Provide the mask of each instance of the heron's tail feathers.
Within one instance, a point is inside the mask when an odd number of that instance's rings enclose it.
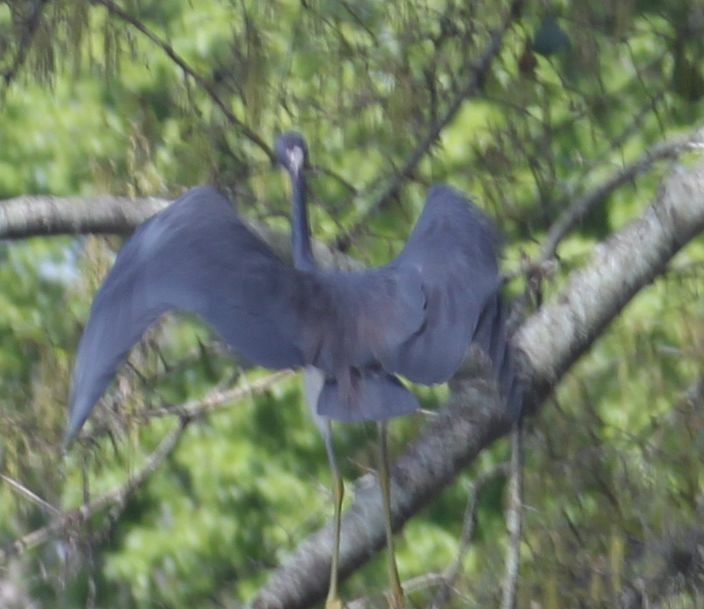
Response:
[[[347,422],[371,420],[378,421],[408,414],[419,407],[416,397],[394,376],[376,369],[366,369],[361,371],[352,369],[347,376],[326,379],[318,399],[317,410],[318,414],[336,420]]]
[[[509,309],[507,304],[498,291],[485,307],[479,320],[474,339],[491,359],[494,376],[497,382],[501,395],[505,402],[508,413],[512,421],[517,421],[521,415],[523,399],[523,389],[520,379],[517,374],[517,369],[511,343],[508,336],[507,326]]]

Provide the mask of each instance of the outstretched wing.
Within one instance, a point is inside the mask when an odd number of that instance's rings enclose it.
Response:
[[[496,236],[488,220],[481,211],[464,198],[459,192],[447,186],[435,186],[430,190],[425,207],[404,249],[390,266],[399,270],[415,269],[420,275],[426,303],[422,328],[381,360],[387,371],[400,374],[415,382],[433,384],[447,381],[459,367],[469,345],[475,337],[482,312],[494,302],[500,285],[498,269]],[[489,338],[482,337],[482,346],[490,355],[498,349],[492,349]]]
[[[187,193],[166,210],[141,225],[120,252],[112,269],[95,297],[88,322],[80,343],[74,371],[70,418],[67,434],[71,438],[80,428],[128,352],[153,321],[170,308],[196,313],[209,322],[229,345],[253,361],[275,368],[302,366],[303,356],[293,337],[288,319],[293,314],[271,295],[285,290],[290,278],[276,256],[237,218],[222,195],[209,188],[198,188]]]
[[[255,363],[272,368],[286,368],[314,364],[332,375],[339,369],[364,364],[377,353],[385,351],[414,332],[422,322],[423,295],[417,275],[408,269],[396,274],[381,270],[346,275],[298,271],[284,264],[232,211],[226,199],[212,188],[195,188],[138,228],[119,253],[115,263],[96,296],[79,347],[75,366],[67,439],[73,438],[114,376],[118,366],[151,323],[169,309],[193,312],[209,323],[231,348]],[[377,335],[373,329],[383,325],[385,331]]]

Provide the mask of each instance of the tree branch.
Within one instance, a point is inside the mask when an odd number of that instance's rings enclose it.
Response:
[[[679,170],[661,190],[656,202],[640,217],[597,248],[593,261],[582,270],[575,273],[560,297],[542,309],[521,327],[514,339],[523,355],[527,388],[539,401],[578,357],[585,351],[636,292],[662,273],[671,256],[704,227],[704,167],[700,165],[688,171]],[[509,424],[492,404],[493,394],[488,387],[459,383],[459,392],[451,404],[440,411],[420,438],[399,461],[393,470],[394,522],[397,528],[449,483],[461,468],[473,460],[478,453],[509,430]],[[278,569],[253,603],[255,607],[304,607],[324,597],[326,582],[320,575],[329,571],[331,533],[324,528],[302,543],[294,554]],[[365,477],[359,482],[355,501],[343,519],[342,572],[346,574],[367,560],[381,547],[384,538],[379,489],[371,477]],[[77,201],[82,202],[90,217],[95,208],[83,200],[65,200],[21,198],[0,205],[0,237],[31,234],[56,234],[63,218],[63,228],[87,230],[87,224],[69,209]],[[35,205],[38,201],[52,217],[43,219]],[[126,201],[107,198],[108,206],[118,206]],[[131,204],[141,216],[147,215],[139,205]]]
[[[193,400],[180,405],[155,409],[145,412],[144,416],[148,418],[170,416],[179,416],[180,425],[167,435],[157,448],[147,459],[141,469],[121,486],[82,506],[62,513],[22,485],[6,476],[0,474],[0,478],[25,497],[56,516],[51,523],[27,534],[7,545],[4,549],[0,548],[0,566],[13,557],[44,543],[53,537],[86,520],[106,508],[112,506],[121,506],[131,494],[144,484],[159,465],[174,449],[190,422],[198,418],[233,402],[262,393],[278,382],[293,375],[292,371],[286,369],[224,391],[217,390],[198,400]]]
[[[18,239],[38,236],[90,234],[129,234],[140,224],[156,213],[166,208],[171,202],[164,199],[151,197],[136,199],[106,195],[90,197],[57,197],[45,195],[25,195],[0,202],[0,239]],[[318,241],[314,241],[313,246],[315,257],[323,267],[352,270],[361,266],[359,262],[333,249]],[[289,235],[269,228],[263,223],[247,221],[248,225],[273,248],[280,257],[290,259],[291,255]]]
[[[525,322],[513,338],[520,355],[529,404],[535,409],[579,356],[583,354],[636,293],[662,273],[672,256],[704,228],[704,163],[686,171],[680,170],[667,181],[653,204],[637,219],[613,235],[598,247],[591,262],[575,273],[562,293]],[[419,438],[398,461],[392,471],[392,511],[394,526],[398,528],[450,483],[461,469],[468,464],[484,449],[511,429],[502,409],[496,405],[492,390],[485,385],[460,381],[457,395],[448,406],[441,409]],[[325,598],[327,583],[331,553],[332,529],[329,525],[309,536],[272,574],[269,581],[259,592],[249,607],[294,609],[308,606]],[[379,486],[371,475],[366,475],[357,483],[354,501],[342,518],[341,573],[347,575],[374,555],[385,542]]]
[[[440,587],[432,602],[431,609],[440,609],[449,599],[452,589],[461,570],[469,548],[473,540],[476,527],[477,513],[481,496],[486,487],[498,477],[505,476],[510,473],[509,463],[503,463],[481,475],[471,484],[468,501],[463,520],[463,526],[459,542],[459,550],[453,563],[441,574],[443,579]]]
[[[250,383],[243,382],[241,386],[237,386],[223,391],[219,390],[212,392],[204,398],[187,402],[174,406],[169,406],[148,409],[141,414],[147,418],[156,418],[172,416],[186,417],[190,419],[196,419],[246,397],[258,395],[270,388],[279,382],[294,375],[292,370],[281,370],[255,380]]]
[[[0,474],[0,479],[10,486],[15,492],[37,506],[45,512],[56,516],[61,514],[60,510],[59,510],[41,497],[19,482],[4,474]]]
[[[93,4],[101,5],[110,13],[139,31],[163,51],[181,70],[185,75],[193,79],[225,116],[228,122],[238,129],[248,139],[264,152],[272,164],[276,162],[276,157],[272,148],[255,132],[234,114],[230,107],[218,94],[213,84],[200,74],[195,71],[182,56],[177,53],[174,48],[139,20],[128,13],[111,0],[91,0]],[[314,166],[315,171],[322,173],[334,179],[346,189],[354,194],[358,193],[356,187],[334,170],[319,166]]]
[[[199,74],[175,51],[173,47],[163,40],[148,28],[140,21],[125,11],[111,0],[91,0],[93,4],[103,6],[108,12],[132,26],[148,38],[164,52],[185,74],[191,78],[202,88],[231,124],[237,128],[248,139],[263,151],[272,163],[276,160],[272,148],[256,133],[235,115],[227,104],[220,98],[212,84]]]
[[[143,221],[169,205],[169,201],[156,198],[145,198],[133,200],[125,197],[102,195],[91,197],[68,197],[38,196],[26,195],[0,202],[0,239],[17,239],[30,237],[66,234],[124,234],[132,232]]]
[[[520,564],[520,548],[522,529],[522,522],[523,494],[522,490],[523,462],[523,430],[520,420],[512,431],[511,445],[510,475],[508,488],[509,492],[509,503],[506,516],[507,529],[509,537],[506,556],[505,575],[502,588],[502,594],[501,609],[515,609],[517,601],[517,595]]]
[[[602,202],[616,189],[649,170],[656,161],[676,158],[688,150],[704,148],[704,129],[699,129],[694,132],[658,144],[649,149],[634,162],[618,170],[592,190],[575,201],[566,208],[552,225],[549,231],[539,257],[540,262],[547,261],[555,255],[558,246],[561,241],[591,210]]]
[[[605,327],[640,289],[662,274],[673,255],[704,228],[704,164],[700,163],[688,170],[679,167],[663,184],[655,202],[638,218],[597,246],[593,257],[589,264],[573,274],[572,279],[555,302],[542,308],[519,329],[515,340],[528,361],[531,382],[541,394],[554,384],[603,331]]]
[[[346,231],[336,239],[334,248],[343,252],[348,249],[352,241],[366,225],[369,217],[377,213],[389,204],[399,192],[405,180],[411,176],[417,167],[444,130],[452,121],[466,100],[477,95],[481,89],[494,59],[500,53],[505,34],[521,12],[524,0],[514,0],[501,26],[494,31],[484,52],[472,68],[465,86],[460,91],[443,115],[430,128],[427,134],[420,142],[399,170],[376,199],[355,223]]]
[[[137,489],[141,487],[169,454],[173,451],[191,419],[182,418],[178,426],[165,437],[154,452],[148,457],[145,463],[139,471],[122,485],[108,492],[91,502],[67,512],[56,518],[52,522],[21,537],[0,550],[0,565],[4,564],[11,558],[44,543],[55,536],[89,519],[94,515],[110,506],[123,504]]]
[[[27,20],[19,44],[18,50],[11,65],[2,75],[6,89],[10,86],[17,76],[25,62],[33,39],[40,25],[42,13],[49,0],[37,0],[34,4],[32,11]]]

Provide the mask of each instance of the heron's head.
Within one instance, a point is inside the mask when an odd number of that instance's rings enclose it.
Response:
[[[296,176],[307,166],[308,156],[307,145],[302,135],[296,132],[287,132],[280,135],[276,140],[275,149],[277,160],[292,175]]]

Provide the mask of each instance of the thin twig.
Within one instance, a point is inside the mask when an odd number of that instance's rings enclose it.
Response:
[[[693,406],[704,406],[704,376],[700,376],[686,391],[686,401]]]
[[[366,225],[368,218],[377,213],[390,203],[398,193],[406,179],[410,177],[425,156],[438,139],[443,131],[455,117],[466,100],[477,95],[481,90],[494,58],[500,53],[505,35],[508,30],[521,11],[524,0],[514,0],[507,15],[499,28],[494,31],[486,48],[481,56],[471,70],[466,84],[459,92],[446,111],[436,123],[432,124],[427,134],[419,143],[398,172],[394,176],[381,193],[356,222],[343,234],[337,237],[334,247],[344,252],[348,249],[353,239]]]
[[[139,31],[156,45],[181,69],[183,73],[197,83],[224,115],[230,124],[234,126],[248,139],[265,153],[271,163],[276,162],[276,157],[273,149],[254,131],[233,113],[229,106],[218,94],[213,84],[191,67],[182,56],[178,54],[172,46],[136,18],[125,11],[111,0],[91,0],[93,4],[101,5],[109,12],[130,25]],[[356,187],[343,177],[332,169],[316,166],[315,170],[336,180],[347,190],[354,194],[358,193]]]
[[[189,77],[193,79],[207,94],[231,124],[240,130],[243,135],[263,151],[272,163],[276,160],[274,152],[270,146],[256,133],[234,114],[227,104],[222,100],[211,83],[198,73],[176,52],[174,48],[140,21],[129,14],[111,0],[92,0],[93,4],[101,5],[110,13],[129,24],[148,38],[156,45]]]
[[[24,64],[28,55],[29,48],[35,35],[41,21],[41,16],[44,8],[49,0],[38,0],[34,5],[32,12],[28,18],[21,38],[19,42],[19,47],[12,64],[2,75],[6,88],[10,86]]]
[[[82,505],[60,515],[47,525],[26,534],[0,549],[0,564],[4,564],[11,558],[19,555],[44,543],[53,537],[65,532],[88,519],[109,506],[124,504],[129,497],[146,482],[166,457],[171,454],[181,438],[190,421],[188,418],[182,418],[177,427],[167,434],[139,471],[120,486],[102,495],[93,501]]]
[[[358,194],[358,188],[339,173],[329,168],[318,165],[316,165],[311,168],[313,174],[317,173],[320,174],[325,175],[335,180],[346,190],[354,196]]]
[[[561,241],[585,216],[592,209],[601,202],[616,189],[649,170],[653,164],[660,160],[676,158],[686,151],[704,149],[704,128],[699,128],[693,132],[658,144],[649,149],[634,162],[618,170],[592,190],[577,200],[563,211],[551,227],[542,248],[539,260],[543,262],[554,257],[558,246]]]
[[[435,587],[440,587],[431,604],[431,609],[440,609],[450,597],[454,589],[455,582],[460,572],[476,530],[476,517],[481,496],[488,485],[499,477],[506,476],[510,474],[510,463],[502,463],[476,478],[470,486],[468,494],[468,500],[463,519],[463,528],[460,536],[458,553],[453,563],[441,572],[433,572],[409,579],[404,581],[402,586],[405,593],[411,593],[415,591]],[[364,609],[377,606],[374,596],[363,596],[346,603],[347,609]]]
[[[9,558],[39,545],[77,523],[83,522],[99,511],[111,505],[121,506],[130,494],[143,484],[156,469],[159,464],[175,447],[181,436],[190,422],[231,402],[261,393],[280,381],[293,375],[293,371],[284,369],[256,380],[244,386],[239,386],[226,391],[217,390],[202,399],[190,401],[180,405],[154,409],[143,413],[146,418],[172,416],[178,416],[181,424],[167,436],[147,460],[142,469],[122,486],[89,503],[65,513],[61,512],[12,479],[0,474],[1,478],[25,496],[52,511],[56,518],[53,522],[24,536],[8,545],[5,549],[0,549],[0,564],[6,562]]]
[[[89,519],[84,522],[84,528],[82,532],[82,541],[81,546],[86,559],[87,592],[85,605],[86,609],[94,609],[97,590],[95,579],[96,570],[93,522]],[[82,480],[83,503],[87,505],[90,501],[90,478],[88,470],[88,464],[87,453],[81,454],[82,466],[81,468]]]
[[[19,494],[38,506],[44,511],[54,515],[61,515],[61,511],[19,482],[4,474],[0,474],[0,478]]]
[[[459,547],[455,561],[443,572],[443,584],[435,596],[432,603],[432,609],[439,609],[448,601],[474,537],[477,513],[481,496],[487,485],[498,477],[505,476],[509,474],[509,463],[503,463],[477,478],[470,486],[468,500],[463,519],[463,526],[459,542]]]
[[[522,529],[522,493],[523,455],[523,439],[522,424],[520,419],[513,428],[511,436],[511,450],[509,487],[509,504],[507,509],[506,520],[509,537],[506,556],[505,571],[505,577],[503,583],[501,609],[515,609],[516,605],[520,565],[520,549]]]
[[[212,392],[203,399],[194,400],[177,405],[150,409],[144,411],[139,415],[147,418],[153,418],[173,416],[186,417],[193,419],[198,418],[233,402],[251,396],[259,394],[285,379],[293,376],[295,372],[291,370],[282,370],[253,381],[244,386],[239,386],[226,390],[219,390]]]
[[[446,575],[443,573],[437,573],[431,572],[402,581],[402,587],[405,593],[409,593],[434,587],[446,585]],[[364,596],[345,603],[345,609],[365,609],[369,608],[373,609],[382,605],[382,593],[377,596]]]

